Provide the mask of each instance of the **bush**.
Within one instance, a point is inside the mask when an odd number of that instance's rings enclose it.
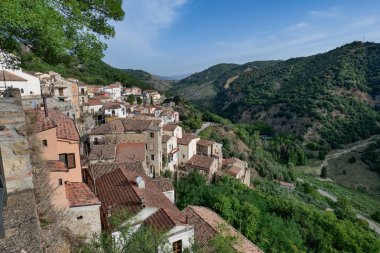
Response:
[[[348,159],[349,164],[350,163],[355,163],[356,161],[356,157],[352,156]]]
[[[322,168],[321,172],[320,177],[326,179],[327,177],[327,167],[325,166],[323,167]]]

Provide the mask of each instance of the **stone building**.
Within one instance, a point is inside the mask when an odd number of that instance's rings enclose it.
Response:
[[[112,142],[116,143],[121,142],[145,143],[146,155],[146,162],[149,172],[148,174],[152,177],[158,177],[162,170],[162,122],[158,119],[131,119],[116,119],[101,126],[100,126],[89,133],[89,137],[90,145],[96,145],[96,143],[100,144]]]
[[[177,144],[179,148],[179,166],[181,167],[185,166],[185,165],[192,157],[194,155],[197,153],[197,143],[200,139],[200,138],[192,134],[184,133],[181,138],[177,138]]]

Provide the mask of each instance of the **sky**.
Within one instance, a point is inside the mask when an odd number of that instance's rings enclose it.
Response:
[[[139,69],[158,75],[166,76],[188,74],[201,71],[213,65],[220,63],[242,63],[258,60],[285,60],[293,57],[306,56],[325,52],[352,41],[363,41],[380,42],[380,0],[249,0],[124,0],[123,5],[126,15],[122,22],[113,23],[116,31],[116,36],[105,42],[109,45],[105,53],[104,61],[112,66],[120,68]]]

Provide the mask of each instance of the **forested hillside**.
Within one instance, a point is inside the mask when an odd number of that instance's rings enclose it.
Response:
[[[249,123],[262,121],[272,126],[277,134],[292,134],[302,137],[305,141],[314,145],[317,149],[324,146],[335,148],[342,144],[353,142],[379,132],[380,78],[380,44],[355,42],[324,53],[308,57],[296,58],[281,62],[277,61],[248,68],[242,65],[235,75],[234,70],[230,69],[218,77],[212,84],[213,96],[204,97],[188,96],[195,100],[201,101],[209,109],[236,122],[242,122]],[[187,92],[202,82],[198,80],[196,83],[191,84],[185,89]]]
[[[168,89],[167,86],[170,85],[170,81],[163,81],[144,71],[138,70],[127,70],[115,68],[100,60],[88,60],[80,61],[76,58],[72,57],[68,57],[63,63],[57,64],[49,64],[45,62],[31,53],[22,54],[21,58],[22,68],[27,71],[36,72],[41,72],[54,71],[60,73],[62,76],[76,78],[88,84],[95,85],[107,85],[116,82],[120,82],[126,86],[137,86],[144,89],[156,89],[161,91]]]

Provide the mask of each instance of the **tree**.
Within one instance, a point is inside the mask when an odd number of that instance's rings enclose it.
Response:
[[[127,100],[127,102],[131,105],[133,105],[135,103],[135,99],[134,95],[130,94],[132,95],[128,95]]]
[[[326,177],[327,179],[327,168],[325,165],[323,168],[322,166],[320,177],[325,179]]]
[[[151,227],[143,225],[136,230],[134,225],[131,224],[127,221],[132,217],[127,210],[122,210],[108,218],[113,231],[119,231],[118,237],[114,237],[107,232],[104,232],[99,235],[95,235],[91,242],[81,247],[77,252],[84,253],[113,253],[136,252],[156,253],[157,251],[165,253],[171,252],[168,246],[167,236],[161,231],[159,231]]]
[[[114,27],[109,23],[112,21],[121,21],[124,17],[124,12],[122,9],[122,0],[105,1],[59,0],[37,0],[33,1],[25,0],[1,0],[0,5],[0,49],[10,53],[21,53],[26,47],[43,60],[50,63],[57,63],[64,62],[72,56],[82,59],[101,59],[106,48],[106,44],[102,40],[114,37],[115,33]]]
[[[141,105],[143,101],[142,100],[140,97],[137,97],[136,101],[138,105]]]

